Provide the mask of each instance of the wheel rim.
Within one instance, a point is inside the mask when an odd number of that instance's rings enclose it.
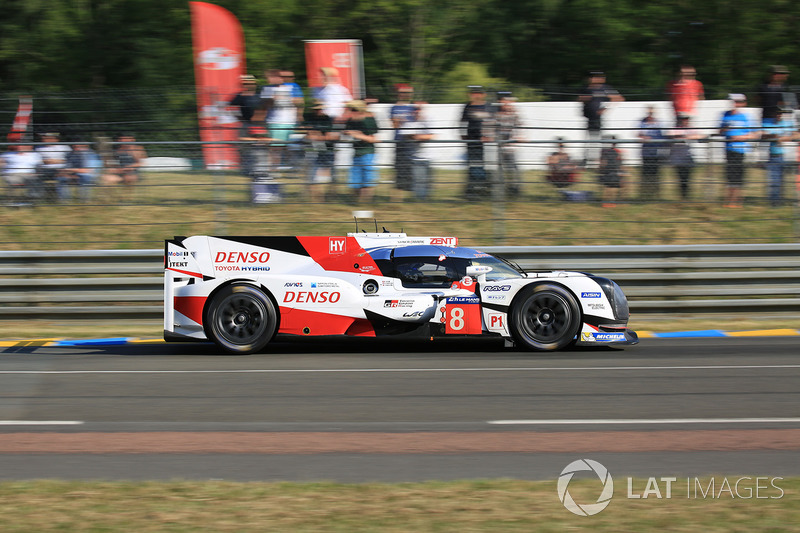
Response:
[[[228,342],[239,346],[253,344],[263,337],[267,329],[267,309],[260,300],[244,294],[232,294],[225,298],[218,308],[215,319],[215,326],[221,338]]]
[[[558,341],[568,334],[572,323],[572,312],[569,304],[564,298],[557,294],[549,292],[543,292],[532,296],[525,304],[522,316],[522,326],[525,334],[532,339],[540,343],[549,343]]]

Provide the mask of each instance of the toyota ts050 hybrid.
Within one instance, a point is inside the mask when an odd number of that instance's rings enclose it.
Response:
[[[512,263],[475,249],[458,247],[456,237],[409,237],[403,233],[355,233],[340,237],[177,237],[165,242],[164,336],[167,341],[210,340],[229,353],[251,353],[261,350],[278,334],[298,336],[322,336],[339,335],[369,337],[399,335],[425,338],[472,335],[497,336],[529,350],[555,350],[571,345],[607,345],[636,344],[638,335],[627,327],[629,312],[625,295],[614,281],[584,273],[559,271],[525,272]]]

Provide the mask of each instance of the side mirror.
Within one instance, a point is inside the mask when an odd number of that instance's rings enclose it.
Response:
[[[473,266],[467,266],[466,270],[466,274],[469,276],[476,277],[479,283],[484,284],[486,281],[486,275],[493,270],[491,266],[485,266],[475,265]]]

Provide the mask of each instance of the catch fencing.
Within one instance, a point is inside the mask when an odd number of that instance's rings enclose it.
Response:
[[[569,270],[586,271],[609,277],[619,283],[628,297],[632,313],[654,316],[721,314],[747,318],[770,314],[793,316],[800,314],[800,244],[764,244],[757,245],[582,246],[482,247],[484,251],[515,261],[527,270]],[[163,282],[163,249],[141,250],[35,251],[0,251],[0,321],[27,319],[79,320],[126,319],[130,320],[157,319],[162,316]]]

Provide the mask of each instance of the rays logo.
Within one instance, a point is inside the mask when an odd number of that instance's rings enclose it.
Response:
[[[605,509],[610,502],[613,496],[613,480],[609,472],[603,465],[596,461],[589,459],[580,459],[573,462],[566,466],[559,476],[557,484],[558,495],[565,508],[574,514],[581,516],[591,516],[597,514]],[[569,484],[574,474],[582,471],[591,471],[595,473],[603,484],[602,492],[595,503],[583,504],[578,504],[571,496],[568,489]]]

